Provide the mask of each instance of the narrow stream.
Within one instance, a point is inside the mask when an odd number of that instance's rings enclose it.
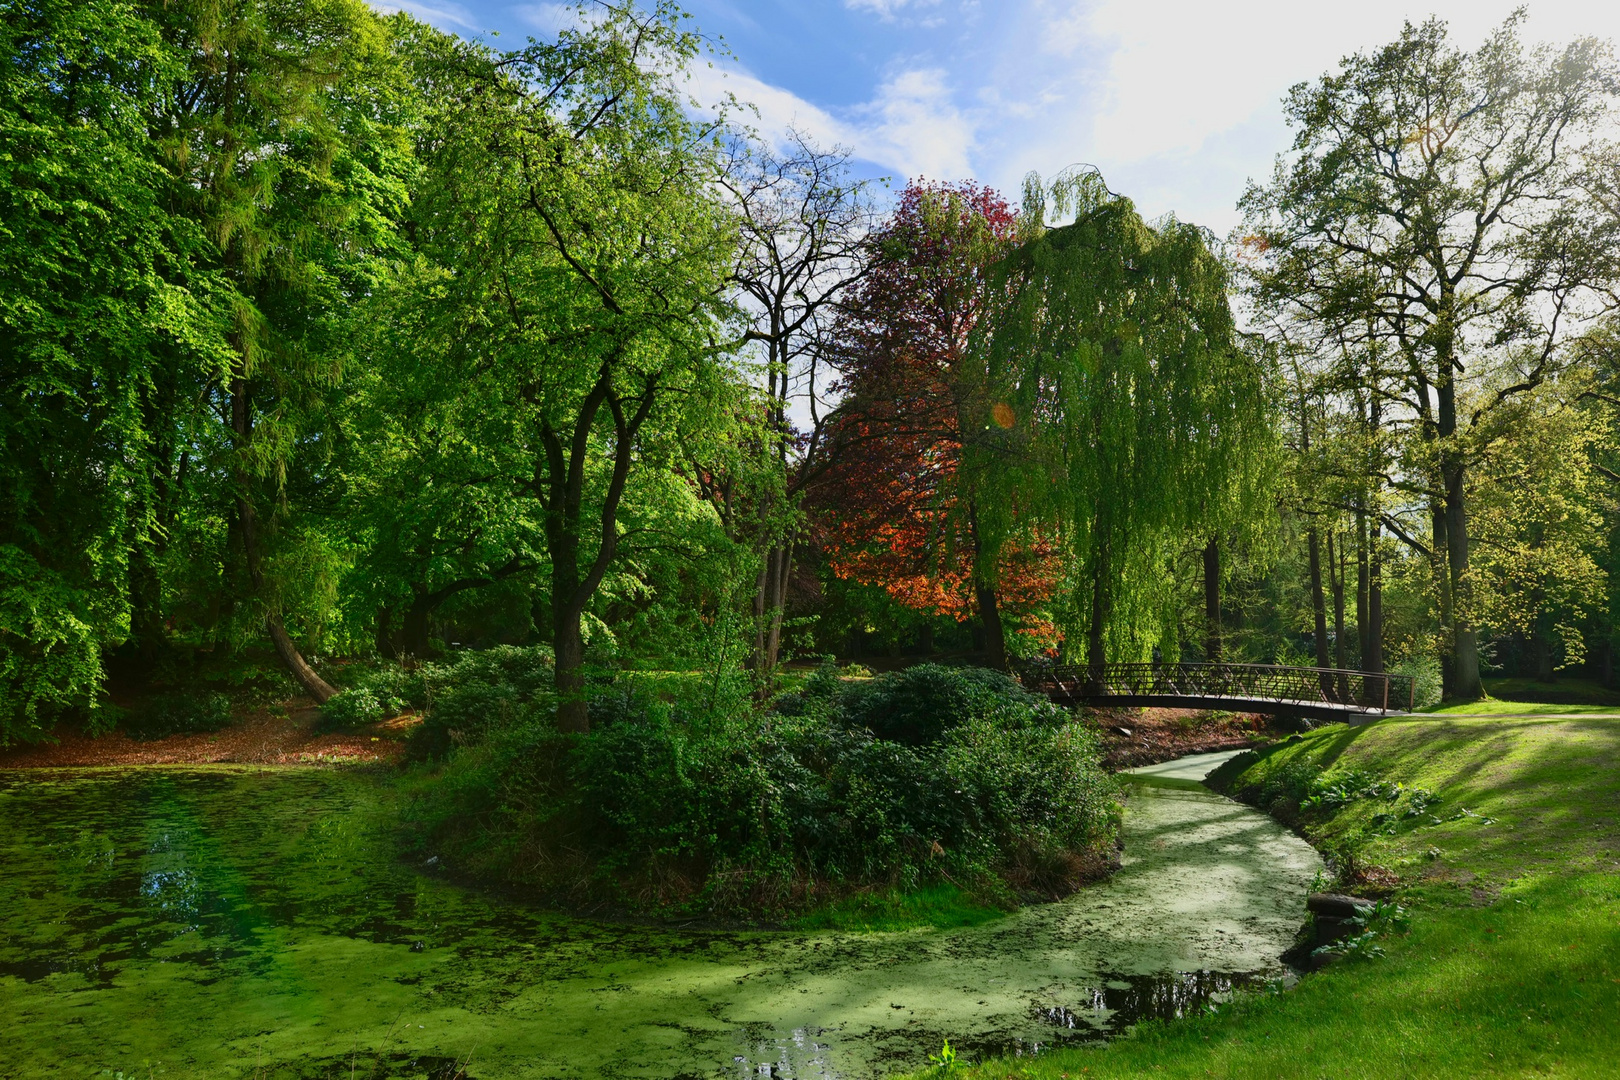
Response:
[[[330,1077],[835,1077],[853,1080],[921,1066],[947,1036],[967,1056],[1034,1052],[1063,1042],[1096,1040],[1145,1016],[1178,1016],[1212,998],[1286,974],[1277,961],[1303,919],[1303,896],[1320,863],[1313,850],[1260,814],[1197,788],[1195,782],[1225,755],[1206,755],[1152,768],[1130,787],[1123,868],[1109,882],[976,928],[859,935],[691,931],[591,922],[526,909],[430,878],[397,861],[385,833],[391,789],[363,773],[318,770],[176,769],[0,773],[0,1078],[54,1076],[321,1078]]]

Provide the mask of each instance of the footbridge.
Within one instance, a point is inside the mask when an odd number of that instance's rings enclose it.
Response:
[[[1037,663],[1024,665],[1016,672],[1027,689],[1047,694],[1055,702],[1067,705],[1153,707],[1225,710],[1354,722],[1412,710],[1416,691],[1411,675],[1331,669],[1250,664],[1204,663],[1125,663],[1096,666],[1068,666]]]

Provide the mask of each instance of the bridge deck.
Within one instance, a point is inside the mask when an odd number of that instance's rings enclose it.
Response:
[[[1226,710],[1302,716],[1318,719],[1357,721],[1411,710],[1415,690],[1411,676],[1345,670],[1217,663],[1213,664],[1109,664],[1097,669],[1076,666],[1028,665],[1018,674],[1027,688],[1044,693],[1062,704],[1133,706]]]

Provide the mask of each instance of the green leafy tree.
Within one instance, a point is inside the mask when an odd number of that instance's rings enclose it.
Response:
[[[412,164],[407,129],[414,102],[395,48],[421,29],[401,17],[387,23],[358,0],[197,0],[146,9],[182,66],[163,91],[148,128],[169,177],[165,195],[174,213],[197,225],[211,246],[209,268],[219,286],[213,300],[222,314],[226,358],[205,392],[218,435],[200,444],[207,458],[196,466],[229,479],[217,494],[228,502],[227,593],[238,626],[267,633],[279,656],[307,693],[322,702],[334,692],[306,661],[285,625],[287,612],[310,608],[307,570],[326,547],[306,511],[323,486],[331,448],[330,407],[333,390],[343,379],[353,328],[352,305],[375,284],[379,259],[393,252]]]
[[[5,390],[0,422],[0,743],[39,736],[65,711],[96,713],[103,676],[102,653],[132,636],[152,638],[160,599],[152,568],[173,512],[176,466],[187,438],[198,436],[197,389],[222,370],[226,359],[219,280],[210,268],[211,246],[201,228],[169,202],[170,178],[149,135],[167,87],[184,76],[183,60],[140,8],[117,2],[3,4],[0,35],[7,61],[0,70],[0,384]]]
[[[584,731],[589,725],[584,699],[584,617],[625,542],[621,508],[635,473],[670,469],[674,448],[662,434],[724,421],[734,372],[723,359],[737,335],[724,291],[737,240],[735,222],[715,191],[722,161],[713,128],[690,118],[672,75],[695,56],[700,41],[679,27],[673,7],[645,13],[617,4],[551,42],[500,55],[467,45],[443,57],[436,77],[452,87],[424,142],[426,174],[413,219],[420,245],[447,273],[432,302],[445,382],[509,419],[527,461],[526,493],[538,503],[549,580],[546,595],[563,730]]]
[[[996,307],[977,346],[984,412],[963,428],[979,433],[969,445],[963,470],[978,489],[979,527],[991,549],[1031,515],[1046,517],[1072,556],[1074,574],[1069,620],[1091,666],[1100,667],[1111,653],[1143,658],[1156,643],[1176,652],[1177,596],[1168,573],[1185,535],[1210,536],[1219,528],[1241,524],[1266,506],[1265,483],[1275,452],[1264,364],[1238,347],[1227,301],[1227,269],[1198,228],[1169,219],[1149,225],[1127,199],[1110,194],[1094,172],[1064,175],[1051,187],[1056,210],[1077,209],[1073,225],[1046,228],[1047,194],[1036,177],[1027,183],[1022,225],[1029,240],[1003,263],[991,290]]]
[[[1384,348],[1387,366],[1366,386],[1385,403],[1383,422],[1409,426],[1400,469],[1420,483],[1428,514],[1448,698],[1479,697],[1478,608],[1470,575],[1469,470],[1493,413],[1554,375],[1566,353],[1564,347],[1601,308],[1615,273],[1615,220],[1588,197],[1589,161],[1620,85],[1607,45],[1580,38],[1562,49],[1525,50],[1517,36],[1520,12],[1471,53],[1454,47],[1438,19],[1407,28],[1387,47],[1346,58],[1340,71],[1290,90],[1285,111],[1297,138],[1268,185],[1252,187],[1242,202],[1257,304],[1297,327],[1297,335]]]

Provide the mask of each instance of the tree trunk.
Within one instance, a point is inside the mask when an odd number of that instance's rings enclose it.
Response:
[[[1007,670],[1007,658],[1004,628],[999,608],[999,599],[994,585],[984,579],[980,564],[983,550],[978,527],[976,509],[970,502],[968,508],[970,532],[974,547],[974,585],[977,604],[984,636],[984,648],[987,664],[997,670]]]
[[[1469,542],[1465,498],[1465,461],[1455,442],[1457,433],[1455,365],[1450,342],[1443,342],[1437,351],[1440,364],[1437,382],[1437,433],[1440,439],[1440,469],[1444,488],[1443,509],[1445,528],[1444,558],[1446,575],[1451,680],[1444,695],[1448,700],[1471,701],[1484,696],[1479,669],[1477,632],[1474,626],[1469,575]],[[1441,557],[1440,537],[1435,536],[1436,554]]]
[[[1105,634],[1110,614],[1111,592],[1104,580],[1110,560],[1105,550],[1095,559],[1092,577],[1092,599],[1087,638],[1087,663],[1090,681],[1099,685],[1106,665],[1106,651]]]
[[[1380,546],[1381,528],[1375,521],[1370,530],[1368,549],[1367,615],[1367,651],[1362,660],[1363,671],[1384,672],[1382,586],[1382,566]]]
[[[997,670],[1007,670],[1007,657],[1003,624],[999,610],[999,598],[994,588],[976,580],[975,589],[977,603],[984,634],[984,648],[987,665]]]
[[[584,734],[590,727],[585,691],[582,621],[585,610],[618,552],[617,510],[626,486],[638,433],[655,403],[657,381],[648,376],[632,417],[624,415],[624,401],[613,391],[610,367],[605,363],[595,386],[580,407],[567,446],[548,422],[542,424],[541,440],[545,450],[544,469],[546,496],[546,540],[552,566],[551,610],[553,614],[554,684],[560,698],[557,716],[559,731]],[[610,409],[614,430],[613,468],[598,519],[599,548],[588,568],[581,572],[579,555],[586,468],[593,425],[603,405]]]
[[[374,646],[378,654],[388,659],[397,659],[397,651],[394,644],[392,626],[392,611],[385,605],[379,605],[374,626]]]
[[[1314,633],[1316,657],[1316,667],[1325,669],[1329,667],[1325,604],[1322,580],[1320,544],[1317,529],[1313,526],[1307,531],[1309,573],[1314,622]],[[1330,678],[1324,675],[1321,679],[1324,694],[1331,691]]]
[[[406,612],[397,639],[396,652],[416,660],[428,659],[430,653],[429,632],[429,619],[434,606],[431,602],[429,593],[416,592]]]
[[[319,704],[323,704],[336,694],[336,690],[323,680],[305,660],[285,630],[278,615],[267,615],[267,628],[278,655],[308,695]]]
[[[1347,668],[1347,644],[1345,631],[1346,585],[1345,553],[1342,539],[1336,541],[1334,532],[1330,530],[1326,536],[1330,586],[1333,599],[1334,667],[1342,671]],[[1338,701],[1349,701],[1350,689],[1347,676],[1340,675],[1337,683]]]
[[[1474,701],[1484,696],[1479,666],[1477,631],[1473,623],[1469,569],[1469,542],[1464,494],[1464,465],[1458,460],[1447,478],[1447,557],[1452,605],[1454,679],[1453,698],[1460,701]]]
[[[754,603],[755,627],[755,641],[753,665],[765,689],[779,663],[781,631],[785,610],[785,596],[792,565],[793,551],[791,544],[770,547],[757,577]]]
[[[553,624],[554,672],[554,684],[560,698],[556,724],[561,732],[586,734],[590,727],[585,691],[583,641],[581,612],[570,609],[568,605],[558,605],[558,615]]]
[[[1205,608],[1205,660],[1214,663],[1221,660],[1222,648],[1220,597],[1220,558],[1217,538],[1212,537],[1207,543],[1203,553],[1203,577]]]
[[[791,572],[793,559],[793,548],[791,544],[782,546],[778,564],[778,573],[775,579],[769,628],[766,646],[766,659],[768,670],[774,672],[779,664],[782,627],[785,615],[786,593]]]
[[[1538,619],[1533,629],[1531,642],[1534,671],[1534,677],[1538,682],[1551,683],[1555,681],[1552,644],[1541,619]]]
[[[1358,508],[1355,514],[1356,542],[1356,588],[1355,607],[1357,631],[1357,664],[1359,669],[1365,671],[1371,670],[1370,663],[1371,652],[1369,614],[1369,572],[1368,529],[1365,511]]]
[[[1431,566],[1438,602],[1438,613],[1442,683],[1442,695],[1445,700],[1453,700],[1455,696],[1456,674],[1453,628],[1453,596],[1447,564],[1448,533],[1447,518],[1442,504],[1436,500],[1430,507],[1432,543],[1431,554]]]

